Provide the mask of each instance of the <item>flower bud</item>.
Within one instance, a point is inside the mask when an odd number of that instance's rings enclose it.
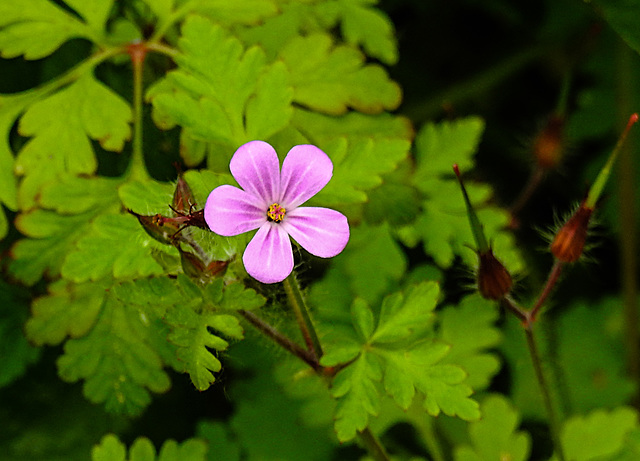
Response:
[[[177,215],[191,213],[192,208],[196,206],[196,202],[191,189],[187,182],[184,179],[180,171],[178,177],[172,201],[172,208]]]
[[[555,168],[561,162],[564,151],[564,132],[565,118],[555,115],[550,117],[545,126],[539,133],[534,141],[533,148],[533,152],[539,166],[546,170]]]
[[[577,261],[582,254],[586,240],[589,222],[594,209],[588,207],[583,203],[569,219],[560,229],[555,236],[550,246],[550,249],[555,258],[562,262],[571,263]]]
[[[126,210],[131,214],[135,216],[149,236],[162,243],[168,245],[173,244],[173,240],[176,233],[179,229],[179,223],[165,222],[165,218],[158,214],[149,216],[137,214],[131,210]]]
[[[479,267],[477,277],[478,290],[484,298],[494,300],[499,300],[509,293],[513,284],[512,277],[502,263],[494,256],[493,252],[490,248],[487,252],[478,253],[479,259]]]

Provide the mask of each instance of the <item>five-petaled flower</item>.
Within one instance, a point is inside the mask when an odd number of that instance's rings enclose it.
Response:
[[[289,236],[310,253],[316,256],[326,258],[335,256],[343,250],[349,240],[349,229],[347,218],[342,214],[332,209],[316,207],[299,207],[322,189],[332,177],[333,165],[328,156],[320,149],[312,145],[299,145],[292,148],[284,159],[281,172],[277,154],[271,145],[262,141],[252,141],[239,147],[230,162],[231,173],[242,189],[228,185],[219,186],[210,193],[204,209],[205,220],[212,231],[223,236],[232,236],[258,229],[244,252],[243,261],[248,274],[265,284],[283,281],[293,270],[293,252]]]

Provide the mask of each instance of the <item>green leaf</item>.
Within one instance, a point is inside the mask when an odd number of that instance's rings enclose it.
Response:
[[[255,24],[273,15],[278,12],[279,2],[272,0],[244,0],[241,2],[229,2],[225,0],[208,0],[210,1],[197,3],[194,10],[211,19],[218,22],[230,25],[235,24]]]
[[[163,363],[154,345],[157,341],[154,336],[162,333],[156,321],[123,304],[109,293],[105,298],[101,311],[94,327],[87,335],[81,338],[68,340],[64,346],[64,353],[58,360],[59,375],[64,381],[73,382],[84,379],[83,391],[86,398],[95,403],[104,403],[107,410],[115,413],[138,414],[150,401],[149,390],[155,392],[166,392],[170,386],[169,378],[163,369]]]
[[[0,53],[5,58],[10,58],[22,55],[27,59],[40,59],[52,53],[69,39],[79,37],[99,42],[102,37],[104,26],[114,0],[65,0],[65,3],[75,10],[86,22],[81,21],[75,16],[49,0],[31,0],[27,2],[20,0],[4,0],[0,6]]]
[[[342,35],[347,43],[354,45],[362,45],[367,54],[378,59],[387,64],[392,65],[398,61],[398,53],[393,24],[389,18],[380,10],[369,5],[376,4],[376,0],[339,0],[319,3],[316,10],[322,17],[323,22],[330,28],[335,27],[340,21]]]
[[[366,113],[373,114],[394,109],[401,103],[401,89],[395,82],[391,81],[383,68],[377,65],[365,64],[365,57],[357,49],[342,45],[334,46],[332,38],[325,34],[313,34],[306,37],[295,37],[282,50],[280,55],[289,69],[294,90],[294,101],[311,109],[334,115],[344,114],[350,108]]]
[[[638,53],[640,53],[640,32],[638,31],[637,24],[634,19],[640,12],[640,3],[636,0],[627,0],[622,2],[611,0],[597,0],[595,3],[603,14],[604,17],[614,30],[626,41],[628,45]]]
[[[344,138],[338,138],[328,144],[321,146],[334,162],[334,176],[328,185],[317,196],[316,200],[331,204],[363,202],[367,199],[366,191],[382,184],[382,175],[391,171],[407,156],[409,145],[408,141],[399,139],[383,139],[375,140],[368,138],[359,138],[348,140]]]
[[[27,284],[31,285],[38,281],[45,273],[52,277],[58,277],[66,257],[76,243],[87,231],[92,220],[118,203],[117,193],[117,180],[105,178],[76,178],[65,176],[56,183],[44,188],[39,200],[54,211],[37,209],[19,216],[16,220],[16,226],[22,233],[30,238],[19,240],[11,249],[12,260],[9,266],[10,274]],[[82,197],[76,202],[78,196]]]
[[[102,438],[101,442],[93,447],[92,452],[92,461],[203,461],[206,459],[207,447],[204,441],[197,439],[188,439],[181,443],[178,443],[171,439],[164,442],[158,455],[151,441],[144,437],[136,438],[129,451],[128,457],[126,447],[114,434],[107,434]]]
[[[335,377],[333,381],[331,393],[333,397],[338,399],[335,415],[335,430],[340,441],[347,441],[353,439],[357,431],[361,431],[368,426],[369,415],[377,415],[379,408],[379,392],[376,384],[383,377],[379,358],[375,355],[363,352],[357,360],[339,372]]]
[[[510,404],[504,397],[496,395],[490,395],[481,404],[482,419],[469,424],[469,433],[472,445],[457,447],[454,453],[454,461],[493,461],[498,460],[527,461],[531,448],[531,439],[527,433],[516,431],[519,424],[519,416]]]
[[[177,124],[187,129],[194,139],[219,142],[232,147],[236,147],[252,139],[263,139],[285,127],[291,116],[291,93],[284,68],[281,64],[267,65],[264,53],[259,47],[253,47],[245,50],[241,42],[232,37],[228,37],[222,28],[201,17],[191,16],[184,22],[179,47],[182,53],[175,58],[179,68],[168,74],[166,78],[149,91],[148,96],[154,105],[156,121],[164,127],[170,127]]]
[[[583,461],[601,459],[620,459],[615,456],[622,450],[627,436],[631,431],[638,428],[638,415],[636,411],[627,407],[620,407],[611,411],[601,410],[596,410],[586,416],[575,416],[568,420],[563,427],[561,438],[564,451],[566,458],[576,461]]]
[[[483,121],[476,117],[471,117],[451,122],[443,122],[437,125],[430,123],[423,126],[416,138],[416,158],[417,166],[413,184],[424,194],[423,211],[417,218],[414,224],[399,230],[399,236],[407,246],[414,246],[419,240],[423,241],[425,251],[435,259],[436,263],[445,268],[451,265],[456,255],[461,256],[466,263],[473,266],[477,265],[477,256],[469,248],[474,242],[473,235],[467,220],[463,197],[458,184],[453,175],[452,164],[457,163],[461,171],[468,170],[473,164],[472,155],[475,151],[484,127]],[[494,206],[485,206],[491,192],[488,187],[467,182],[466,187],[470,198],[497,257],[513,273],[519,272],[523,264],[514,244],[513,237],[505,229],[509,221],[508,213]]]
[[[443,363],[451,346],[432,338],[433,329],[432,312],[438,298],[438,285],[433,282],[426,282],[390,296],[383,300],[377,327],[372,330],[370,308],[362,301],[356,301],[351,309],[355,332],[337,330],[325,340],[325,353],[320,362],[326,366],[336,366],[341,357],[346,364],[337,374],[332,385],[331,395],[338,400],[334,425],[340,441],[349,440],[368,425],[369,415],[377,415],[380,399],[379,381],[383,381],[385,390],[403,410],[407,410],[413,401],[417,391],[424,393],[424,409],[435,417],[441,412],[467,420],[476,420],[480,415],[477,403],[469,397],[473,390],[464,383],[467,374],[457,365]],[[372,332],[368,338],[363,338],[367,332]],[[357,349],[358,341],[360,345],[359,356]]]
[[[64,278],[79,283],[91,280],[96,281],[109,276],[118,279],[125,278],[144,277],[163,273],[163,269],[151,255],[149,248],[155,248],[163,250],[167,247],[158,243],[147,234],[134,216],[121,214],[104,214],[95,219],[83,237],[79,239],[74,250],[68,254],[61,269],[61,273]]]
[[[433,311],[437,304],[440,291],[438,284],[433,282],[426,282],[408,288],[404,294],[399,293],[385,298],[381,308],[378,326],[370,337],[372,341],[378,344],[399,341],[407,338],[420,337],[432,324],[434,316]]]
[[[437,337],[445,343],[451,345],[451,350],[443,362],[455,364],[464,369],[468,376],[465,382],[475,390],[486,388],[490,383],[490,379],[500,370],[500,361],[497,355],[489,351],[500,344],[502,336],[495,324],[499,316],[499,312],[494,303],[476,294],[464,298],[458,307],[448,306],[437,313],[439,326]]]
[[[40,350],[30,345],[23,333],[24,323],[28,316],[28,299],[25,290],[0,280],[0,352],[0,388],[9,384],[23,375],[29,365],[35,362],[40,356]]]
[[[20,134],[31,138],[18,153],[15,164],[15,170],[26,177],[20,185],[19,195],[21,208],[25,209],[30,208],[35,204],[35,198],[44,184],[54,182],[60,174],[83,175],[92,174],[96,171],[97,163],[91,140],[98,140],[104,149],[111,151],[121,151],[125,141],[130,138],[131,130],[129,123],[132,119],[132,113],[128,103],[112,90],[101,83],[90,73],[85,73],[78,80],[61,90],[32,104],[20,120],[18,128]]]
[[[222,336],[238,339],[243,339],[243,331],[236,317],[224,314],[203,314],[199,315],[189,309],[172,309],[167,315],[165,320],[170,326],[172,330],[168,338],[172,343],[178,347],[177,354],[178,359],[184,364],[184,370],[190,374],[192,382],[198,390],[205,391],[215,380],[213,373],[221,370],[222,366],[219,360],[209,349],[213,349],[219,352],[226,350],[229,344]],[[211,328],[215,333],[210,333]]]
[[[61,280],[48,285],[49,294],[33,301],[31,318],[26,322],[26,333],[28,338],[37,345],[47,344],[54,345],[61,343],[67,336],[77,338],[86,335],[94,325],[103,305],[105,297],[105,290],[109,284],[101,283],[70,284],[66,281]]]

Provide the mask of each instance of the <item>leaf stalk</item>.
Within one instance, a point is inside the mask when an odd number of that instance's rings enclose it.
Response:
[[[307,307],[301,292],[299,284],[293,272],[283,282],[283,284],[289,303],[293,310],[299,327],[308,350],[313,353],[318,361],[323,354],[321,345]]]

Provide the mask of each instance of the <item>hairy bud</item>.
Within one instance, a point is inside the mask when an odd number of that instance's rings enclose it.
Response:
[[[593,209],[586,206],[583,203],[556,234],[550,246],[550,249],[555,258],[560,261],[569,263],[577,261],[583,253],[584,247],[586,241],[588,228]]]

